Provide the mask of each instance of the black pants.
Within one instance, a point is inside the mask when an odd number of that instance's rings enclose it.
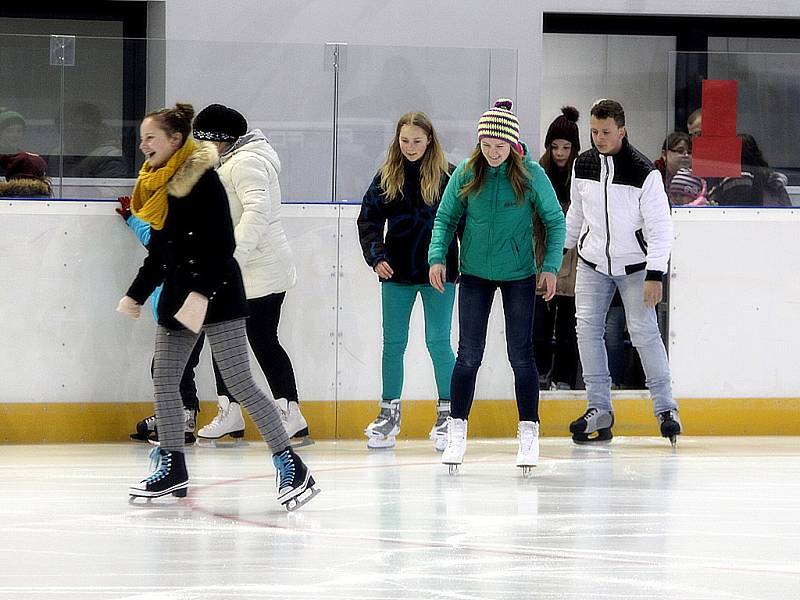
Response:
[[[205,334],[201,332],[191,353],[180,382],[179,389],[184,408],[199,412],[199,403],[195,381],[195,369],[198,364],[201,352],[204,344]],[[218,382],[217,386],[219,391],[219,386],[222,381],[215,364],[214,372]],[[151,359],[151,378],[153,375],[153,362]]]
[[[534,355],[536,360],[538,373],[550,375],[550,381],[569,384],[571,388],[575,387],[577,374],[578,352],[576,332],[575,302],[574,297],[557,295],[549,302],[545,302],[542,296],[537,295],[534,315],[533,336]],[[553,347],[553,338],[556,339]]]
[[[256,359],[264,374],[274,398],[285,398],[291,402],[298,402],[298,396],[295,377],[291,360],[281,345],[278,336],[281,307],[286,294],[283,292],[247,300],[250,316],[246,320],[247,337]],[[232,396],[227,392],[214,361],[214,370],[218,395]]]

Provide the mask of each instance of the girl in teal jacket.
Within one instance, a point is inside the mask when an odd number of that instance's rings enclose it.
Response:
[[[534,211],[540,216],[547,232],[547,241],[539,279],[547,301],[553,297],[566,233],[564,216],[549,179],[542,168],[530,158],[519,138],[519,125],[510,100],[501,99],[481,117],[478,126],[479,142],[471,156],[457,167],[445,191],[435,219],[429,253],[430,283],[442,292],[446,278],[445,255],[461,217],[466,216],[460,259],[459,322],[459,347],[451,384],[451,414],[448,424],[447,442],[442,459],[452,472],[462,461],[466,445],[467,421],[473,400],[477,372],[483,358],[488,320],[495,291],[499,289],[503,299],[508,355],[514,374],[516,399],[519,416],[519,449],[516,463],[526,475],[538,462],[539,402],[538,375],[533,356],[531,335],[537,274],[533,248],[532,217]]]

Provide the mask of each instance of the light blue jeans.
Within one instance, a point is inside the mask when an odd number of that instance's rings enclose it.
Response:
[[[670,368],[665,348],[659,331],[655,309],[646,306],[643,301],[644,270],[624,276],[608,276],[598,272],[579,260],[576,283],[576,322],[578,343],[589,407],[612,411],[608,358],[604,341],[606,317],[615,289],[619,290],[625,310],[628,329],[632,343],[639,354],[645,374],[647,387],[653,401],[655,414],[678,407],[672,396]]]

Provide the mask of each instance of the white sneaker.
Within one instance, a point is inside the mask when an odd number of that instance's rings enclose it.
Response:
[[[242,438],[244,434],[245,425],[240,405],[236,402],[232,402],[225,396],[218,396],[218,412],[214,419],[207,425],[199,430],[197,434],[197,438],[208,439],[219,439],[229,434],[232,438]]]
[[[305,437],[309,435],[307,422],[300,411],[299,403],[295,402],[290,402],[285,398],[276,398],[275,402],[279,410],[281,421],[289,437],[292,438]]]
[[[450,473],[454,473],[462,462],[466,447],[467,433],[467,421],[462,419],[454,419],[448,416],[447,421],[447,443],[442,455],[442,463],[448,465]]]
[[[520,421],[518,425],[518,431],[519,447],[515,465],[523,469],[523,475],[526,476],[530,473],[530,469],[538,464],[539,454],[539,423],[531,421]]]
[[[447,419],[450,415],[450,402],[440,402],[437,407],[437,419],[429,433],[429,437],[434,443],[434,447],[437,452],[443,452],[447,444]]]

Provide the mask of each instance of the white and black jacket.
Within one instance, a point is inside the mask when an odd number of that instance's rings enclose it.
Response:
[[[620,276],[646,269],[648,280],[660,280],[667,269],[673,235],[669,205],[661,175],[649,160],[624,139],[622,149],[615,155],[604,155],[594,148],[581,154],[575,161],[571,186],[571,205],[566,217],[567,229],[565,248],[577,247],[579,256],[586,264],[607,275]]]

